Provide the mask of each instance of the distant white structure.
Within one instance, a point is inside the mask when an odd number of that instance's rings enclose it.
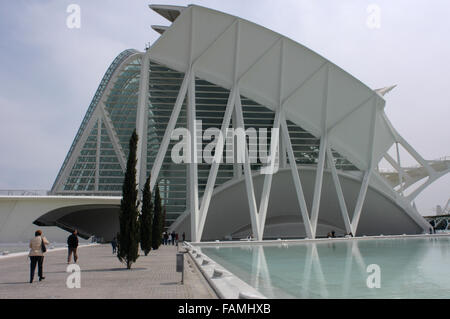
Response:
[[[445,215],[450,214],[450,197],[443,209],[440,205],[437,205],[436,208],[436,214],[437,216],[441,215]]]

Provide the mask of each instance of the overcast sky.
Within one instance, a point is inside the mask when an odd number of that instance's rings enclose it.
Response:
[[[0,1],[0,189],[50,189],[103,74],[114,58],[123,50],[133,48],[142,51],[148,42],[153,43],[159,36],[150,28],[152,24],[168,26],[169,22],[148,8],[149,1],[75,0],[33,1]],[[435,159],[450,154],[450,0],[385,0],[381,1],[349,0],[240,0],[168,1],[160,0],[154,3],[182,5],[193,3],[229,13],[257,23],[291,38],[327,58],[374,89],[394,84],[399,86],[386,97],[386,113],[397,130],[425,159]],[[444,176],[419,196],[416,203],[421,214],[430,214],[437,204],[444,205],[450,196],[450,176]],[[81,9],[81,29],[71,29],[66,26],[67,8],[71,4],[78,4]],[[378,16],[371,8],[372,3],[380,10]],[[413,165],[411,160],[402,154],[402,160]],[[378,21],[380,28],[373,28]]]

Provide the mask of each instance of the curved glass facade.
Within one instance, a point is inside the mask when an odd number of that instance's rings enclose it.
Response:
[[[92,102],[52,189],[52,194],[83,195],[99,195],[120,196],[122,188],[129,138],[136,126],[136,119],[141,69],[141,55],[137,54],[135,59],[129,57],[137,51],[127,50],[117,57],[108,70]],[[183,80],[184,74],[151,61],[149,72],[147,134],[147,177],[151,172]],[[171,156],[172,148],[180,140],[171,140],[158,176],[158,181],[163,202],[167,209],[166,226],[170,225],[181,214],[186,210],[187,186],[187,165],[174,163]],[[221,128],[222,123],[230,92],[223,88],[198,78],[195,79],[196,100],[196,120],[202,122],[201,135],[209,128]],[[261,128],[267,131],[267,139],[259,140],[258,146],[254,145],[252,140],[248,139],[249,145],[254,146],[264,154],[270,149],[270,136],[275,114],[272,110],[241,95],[243,115],[246,130],[255,129],[259,134]],[[302,165],[316,165],[321,141],[300,127],[288,121],[288,127],[297,164]],[[220,165],[215,186],[219,186],[240,174],[241,170],[231,163],[225,162]],[[202,161],[198,163],[198,190],[200,199],[206,187],[211,165]],[[186,99],[184,100],[175,128],[187,128]],[[334,151],[337,168],[351,170],[357,169]],[[258,170],[263,164],[260,155],[251,164],[252,170]],[[201,140],[202,151],[212,140]],[[111,80],[110,90],[104,91]],[[93,117],[96,108],[102,109]],[[110,78],[117,68],[117,76]],[[72,167],[66,167],[68,163],[73,163]],[[230,128],[234,127],[232,117]],[[78,146],[79,153],[73,153]]]

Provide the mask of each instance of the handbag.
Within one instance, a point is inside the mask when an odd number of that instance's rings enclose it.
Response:
[[[41,237],[41,249],[44,254],[47,250],[46,247],[44,243],[43,237]]]

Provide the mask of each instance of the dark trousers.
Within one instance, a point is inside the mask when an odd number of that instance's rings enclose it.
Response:
[[[71,261],[71,256],[73,253],[75,263],[77,262],[78,258],[77,251],[77,247],[68,247],[68,263],[72,262]]]
[[[30,256],[30,282],[32,282],[34,277],[36,267],[36,263],[38,266],[38,274],[39,278],[42,278],[43,276],[43,264],[44,256]]]

